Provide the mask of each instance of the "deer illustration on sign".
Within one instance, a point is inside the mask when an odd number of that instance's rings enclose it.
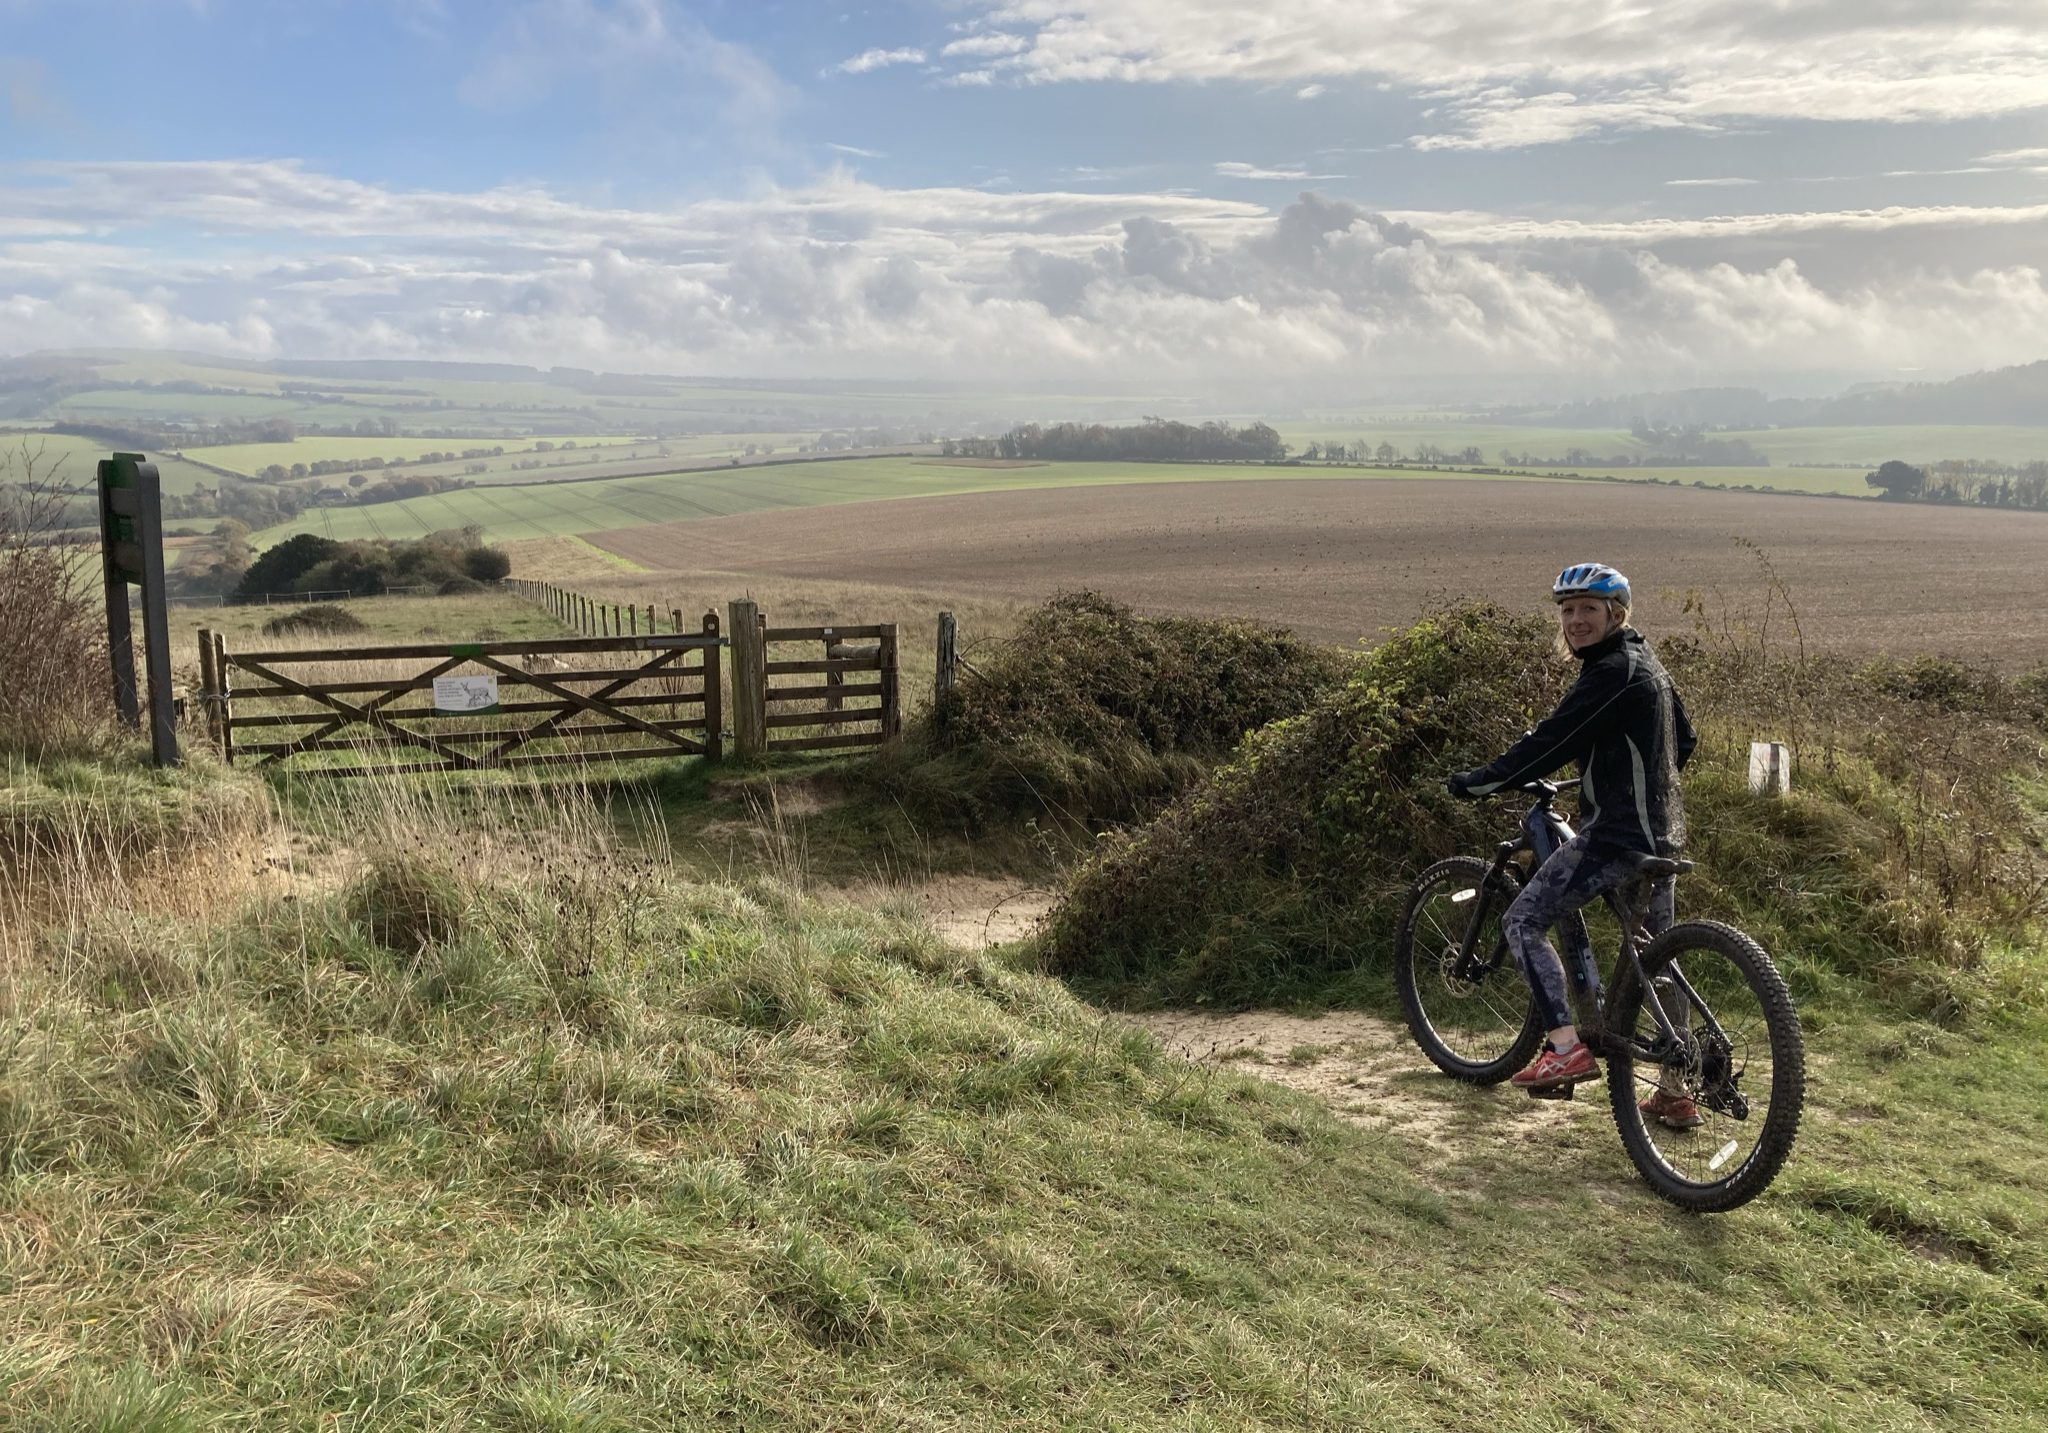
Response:
[[[435,710],[442,713],[471,714],[495,711],[499,703],[498,677],[492,674],[485,675],[441,676],[433,678],[433,702]]]

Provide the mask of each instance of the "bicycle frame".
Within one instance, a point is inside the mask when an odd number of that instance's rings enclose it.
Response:
[[[1598,1029],[1580,1028],[1580,1037],[1598,1053],[1609,1054],[1625,1036],[1612,1033],[1614,995],[1626,970],[1639,982],[1660,1035],[1652,1042],[1629,1039],[1632,1056],[1661,1064],[1670,1053],[1685,1046],[1691,1037],[1673,1021],[1642,965],[1639,952],[1645,944],[1639,912],[1626,896],[1644,883],[1636,879],[1602,895],[1621,926],[1621,941],[1611,980],[1604,987],[1583,921],[1572,916],[1566,967],[1577,991],[1594,995],[1599,1013]],[[1473,980],[1498,968],[1507,951],[1504,935],[1482,959],[1473,948],[1496,899],[1511,899],[1504,873],[1520,854],[1531,854],[1530,875],[1576,835],[1571,826],[1551,808],[1555,796],[1579,783],[1538,781],[1523,788],[1538,797],[1524,817],[1519,835],[1498,845],[1461,940],[1454,972],[1459,979]],[[1727,1038],[1712,1010],[1675,965],[1658,979],[1670,982],[1703,1018],[1708,1032],[1725,1046]]]

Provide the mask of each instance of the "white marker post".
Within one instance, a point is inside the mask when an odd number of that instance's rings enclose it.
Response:
[[[1778,796],[1789,793],[1791,760],[1788,747],[1782,743],[1770,742],[1753,742],[1750,749],[1749,786],[1753,793]]]

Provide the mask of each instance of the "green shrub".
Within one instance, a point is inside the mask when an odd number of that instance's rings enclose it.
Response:
[[[1249,732],[1301,709],[1339,678],[1350,663],[1343,655],[1272,628],[1237,620],[1144,617],[1097,593],[1059,595],[1029,615],[1015,634],[975,660],[900,752],[879,760],[872,773],[895,798],[921,813],[982,823],[1008,815],[1044,815],[1079,823],[1118,820],[1144,813],[1195,782]]]
[[[1558,694],[1564,673],[1550,656],[1548,625],[1483,605],[1450,610],[1422,620],[1372,653],[1347,680],[1298,716],[1275,723],[1250,738],[1234,758],[1146,827],[1109,836],[1076,874],[1042,941],[1043,959],[1059,974],[1149,983],[1170,997],[1246,1003],[1329,978],[1382,951],[1406,883],[1419,868],[1454,850],[1482,848],[1498,835],[1479,812],[1447,795],[1441,777],[1499,752]]]
[[[462,553],[461,566],[464,574],[480,584],[498,582],[509,576],[511,569],[511,559],[503,550],[491,547],[473,547]]]

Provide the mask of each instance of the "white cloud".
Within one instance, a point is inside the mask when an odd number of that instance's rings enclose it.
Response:
[[[998,32],[991,32],[972,35],[946,44],[940,51],[941,56],[996,56],[1012,54],[1029,47],[1030,42],[1020,36]]]
[[[841,153],[862,158],[878,159],[887,157],[885,152],[836,142],[828,142],[826,147]]]
[[[2048,163],[2048,146],[2007,150],[1981,156],[1978,161],[1981,165],[1990,166],[2018,165],[2027,166]]]
[[[1252,180],[1274,180],[1293,181],[1340,178],[1344,176],[1328,174],[1313,174],[1299,167],[1279,168],[1270,168],[1242,162],[1228,161],[1214,164],[1214,172],[1221,177]]]
[[[903,48],[893,49],[871,48],[841,62],[833,68],[839,73],[860,74],[893,66],[925,63],[926,52],[916,48]]]
[[[1566,381],[1682,381],[1693,375],[1841,369],[1845,355],[1908,351],[1929,367],[1974,368],[2037,358],[2048,323],[2048,283],[2031,255],[2048,251],[2048,209],[1956,206],[1597,223],[1478,213],[1378,214],[1309,194],[1280,209],[1204,196],[881,188],[835,172],[808,186],[662,209],[596,208],[527,187],[461,192],[395,190],[279,162],[44,164],[0,182],[0,348],[156,343],[253,355],[479,357],[606,368],[765,374],[1139,381],[1246,395],[1358,389],[1380,376],[1553,373]]]
[[[1326,92],[1327,87],[1319,82],[1303,86],[1296,91],[1296,98],[1303,100],[1309,100],[1320,96]]]
[[[1758,181],[1752,178],[1740,177],[1710,177],[1706,178],[1686,178],[1664,180],[1665,185],[1671,187],[1738,187],[1755,185]]]
[[[1619,6],[1602,0],[1275,0],[1249,11],[1237,0],[977,0],[985,22],[1027,39],[1028,47],[988,62],[994,72],[1021,82],[1323,81],[1356,75],[1393,83],[1436,98],[1442,127],[1415,140],[1424,149],[1496,149],[1562,142],[1603,132],[1671,128],[1718,130],[1757,120],[1939,121],[2007,115],[2048,107],[2048,29],[2038,0],[1955,0],[1939,7],[1906,0],[1727,0]]]

